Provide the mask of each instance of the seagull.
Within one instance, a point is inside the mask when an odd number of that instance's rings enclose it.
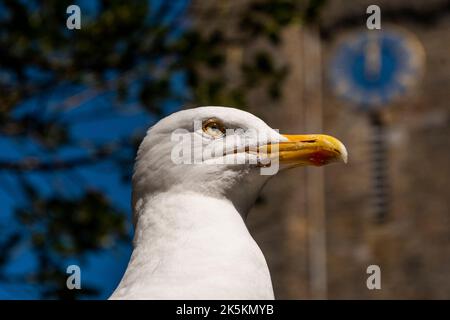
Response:
[[[246,218],[261,189],[271,176],[280,170],[307,165],[319,166],[334,162],[347,162],[347,152],[345,146],[334,137],[319,134],[305,135],[283,135],[252,114],[239,109],[226,107],[208,106],[179,111],[164,118],[149,129],[138,150],[132,180],[132,201],[134,232],[133,251],[123,278],[109,299],[210,299],[214,300],[245,299],[275,299],[269,270],[263,254],[247,229]]]

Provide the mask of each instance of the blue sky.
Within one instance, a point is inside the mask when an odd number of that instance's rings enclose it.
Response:
[[[66,111],[57,110],[61,107],[61,101],[67,100],[71,96],[89,88],[79,85],[63,84],[50,94],[33,97],[15,108],[16,116],[26,113],[34,113],[44,118],[57,112],[62,120],[70,124],[71,135],[77,140],[89,144],[100,144],[105,141],[118,140],[131,134],[143,135],[146,129],[159,119],[144,112],[137,99],[132,97],[122,105],[110,105],[115,103],[116,93],[112,91],[100,94]],[[110,295],[120,280],[126,267],[132,249],[131,244],[115,244],[108,250],[93,254],[84,262],[72,260],[63,261],[66,265],[77,264],[81,267],[82,287],[84,282],[100,289],[100,293],[96,298],[104,299]],[[130,234],[132,234],[130,202],[131,187],[129,182],[121,180],[121,174],[106,162],[95,165],[76,169],[76,175],[91,188],[103,191],[115,206],[126,212]],[[17,182],[12,174],[0,170],[0,223],[3,231],[7,225],[9,230],[21,227],[13,216],[13,211],[23,203],[25,199],[18,188]],[[44,195],[51,195],[55,193],[54,183],[63,187],[59,189],[63,196],[76,197],[82,189],[73,181],[62,173],[31,173],[26,176]],[[0,159],[16,160],[31,156],[35,156],[44,159],[49,155],[36,144],[26,140],[18,141],[0,135]],[[12,261],[6,268],[12,274],[27,273],[37,267],[35,259],[26,241],[15,250]],[[0,299],[34,299],[39,297],[40,285],[14,285],[0,282]],[[172,80],[172,88],[178,92],[186,92],[182,74],[177,74]],[[69,147],[58,151],[58,157],[70,157],[84,152],[81,148]],[[82,12],[97,12],[95,1],[76,1]],[[172,113],[180,107],[181,101],[166,101],[163,107],[164,114]],[[189,0],[178,0],[173,2],[174,15],[185,9]],[[153,6],[159,6],[162,0],[152,0]],[[131,91],[136,83],[131,83]],[[111,110],[105,113],[100,110]],[[45,110],[40,109],[45,104]],[[96,113],[103,116],[96,117]]]

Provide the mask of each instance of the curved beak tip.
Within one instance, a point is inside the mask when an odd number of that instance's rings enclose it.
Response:
[[[281,160],[290,163],[297,165],[307,165],[320,166],[335,162],[339,162],[348,163],[348,153],[344,144],[340,141],[332,136],[319,134],[312,134],[310,135],[283,135],[288,141],[280,144],[280,150]]]
[[[348,162],[348,153],[346,148],[344,144],[338,140],[336,139],[338,143],[339,148],[336,149],[340,155],[340,159],[343,163],[347,164]]]

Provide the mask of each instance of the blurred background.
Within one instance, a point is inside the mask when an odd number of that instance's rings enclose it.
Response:
[[[270,269],[277,299],[450,299],[450,214],[449,207],[450,117],[450,1],[434,0],[345,1],[341,0],[220,0],[62,1],[0,0],[0,299],[107,299],[121,279],[131,253],[130,179],[136,150],[148,127],[175,110],[202,105],[221,105],[237,107],[252,112],[283,133],[329,133],[346,143],[350,163],[322,168],[304,168],[281,173],[267,184],[249,217],[249,228],[265,255]],[[66,289],[66,267],[72,264],[80,265],[82,290]],[[81,8],[81,29],[67,30],[67,7],[73,3]],[[381,290],[369,290],[366,285],[368,265],[381,267]],[[368,6],[374,4],[381,8],[381,29],[367,30]]]

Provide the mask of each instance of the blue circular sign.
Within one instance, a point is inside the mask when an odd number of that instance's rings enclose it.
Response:
[[[424,51],[418,40],[407,32],[397,29],[387,30],[378,30],[355,32],[345,37],[338,45],[330,61],[329,74],[332,89],[337,95],[362,109],[367,111],[386,106],[395,99],[406,94],[418,81],[423,73]]]

